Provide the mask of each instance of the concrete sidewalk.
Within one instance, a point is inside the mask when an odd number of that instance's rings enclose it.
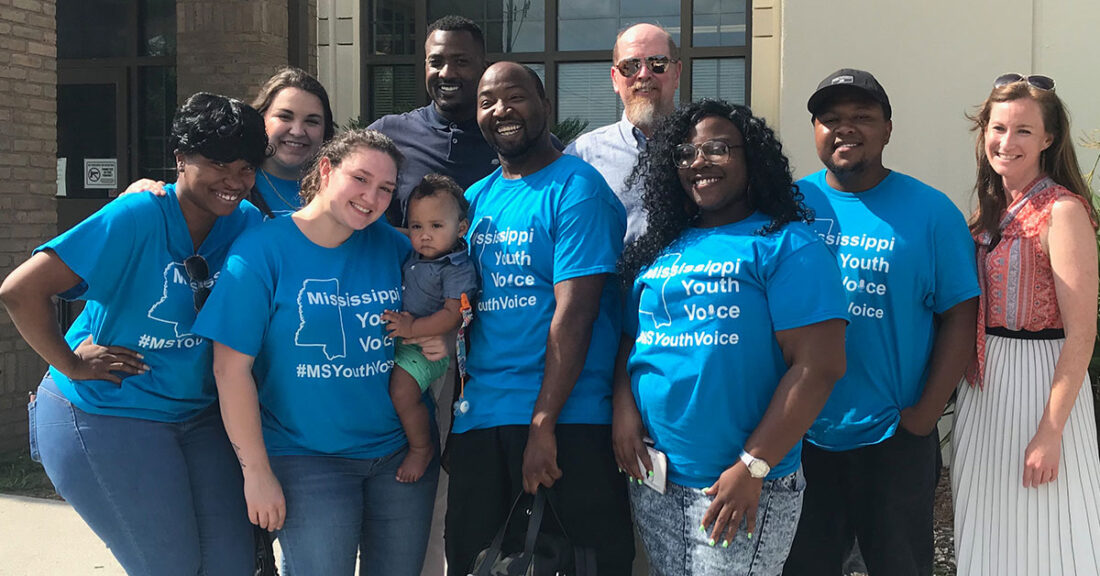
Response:
[[[0,495],[0,576],[60,576],[64,575],[83,576],[126,576],[124,571],[107,548],[68,504],[62,501]]]

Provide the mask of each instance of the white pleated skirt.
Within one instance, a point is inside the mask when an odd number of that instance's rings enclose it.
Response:
[[[1025,450],[1036,430],[1050,393],[1052,377],[1064,340],[1027,340],[987,335],[986,377],[983,389],[971,388],[965,381],[960,385],[953,433],[954,463],[951,471],[954,502],[956,559],[959,576],[1100,576],[1100,459],[1092,395],[1087,376],[1063,431],[1061,455],[1057,480],[1034,489],[1022,487]]]

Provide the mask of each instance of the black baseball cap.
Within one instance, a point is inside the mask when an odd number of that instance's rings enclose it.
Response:
[[[861,70],[845,68],[835,71],[820,82],[817,88],[808,101],[807,106],[808,110],[812,115],[816,116],[821,106],[837,91],[855,89],[863,92],[882,105],[887,121],[891,118],[892,111],[888,96],[882,86],[871,73]]]

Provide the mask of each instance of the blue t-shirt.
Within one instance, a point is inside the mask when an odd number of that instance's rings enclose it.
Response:
[[[243,230],[261,222],[259,210],[244,201],[231,215],[220,217],[196,251],[173,185],[166,186],[164,197],[146,193],[130,194],[119,197],[70,230],[34,250],[52,250],[83,282],[60,296],[66,299],[86,300],[86,305],[64,337],[73,350],[90,335],[97,345],[126,347],[142,354],[150,370],[143,374],[124,377],[121,385],[101,380],[73,381],[51,366],[50,372],[57,385],[68,400],[85,412],[166,422],[187,421],[209,406],[217,398],[211,364],[211,344],[191,330],[196,314],[192,282],[182,262],[196,253],[205,259],[212,277],[207,284],[216,280],[231,245]]]
[[[633,392],[645,426],[657,449],[668,454],[670,481],[697,489],[712,485],[725,469],[736,463],[744,445],[765,414],[787,366],[774,332],[801,327],[833,319],[846,319],[846,301],[839,284],[839,274],[832,255],[808,226],[800,222],[790,223],[776,232],[760,236],[759,232],[771,219],[757,212],[742,221],[716,228],[687,230],[635,279],[623,331],[635,342],[628,364]],[[794,473],[800,465],[801,445],[797,444],[780,462],[773,464],[769,479]]]
[[[923,392],[935,336],[933,318],[961,302],[979,296],[973,242],[961,212],[944,194],[907,175],[893,171],[873,189],[858,193],[845,193],[828,186],[824,169],[798,182],[806,204],[817,212],[813,228],[836,255],[847,297],[851,322],[846,333],[847,373],[835,386],[829,400],[808,434],[809,441],[828,450],[846,450],[881,442],[893,435],[900,420],[900,411],[918,402]]]
[[[313,243],[302,233],[292,217],[275,218],[241,236],[229,255],[219,283],[196,322],[195,332],[254,358],[253,373],[257,385],[265,444],[271,455],[329,455],[353,458],[376,458],[395,452],[407,442],[387,391],[393,361],[393,341],[387,335],[381,315],[387,309],[401,310],[401,264],[411,251],[410,240],[381,220],[356,233],[338,247],[326,248]]]
[[[298,180],[289,180],[280,178],[264,170],[258,170],[255,180],[255,186],[275,217],[291,213],[301,208],[300,189],[300,184]]]
[[[504,179],[500,169],[467,189],[472,225],[467,239],[483,290],[474,312],[467,366],[469,375],[464,398],[470,402],[469,412],[455,416],[453,432],[507,425],[529,425],[544,373],[548,332],[555,308],[554,285],[575,277],[613,273],[622,245],[626,219],[624,208],[595,169],[576,157],[565,155],[539,171],[522,179]],[[561,423],[608,424],[611,420],[611,381],[621,322],[615,278],[607,278],[584,367],[557,421]]]

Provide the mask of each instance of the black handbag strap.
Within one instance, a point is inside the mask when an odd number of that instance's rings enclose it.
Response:
[[[524,495],[522,491],[516,498],[504,523],[493,538],[489,548],[489,552],[481,563],[476,576],[490,576],[490,571],[493,563],[502,555],[503,543],[508,527],[511,523],[514,516]]]
[[[543,488],[539,486],[533,502],[531,514],[529,519],[524,548],[524,557],[533,560],[536,541],[540,531],[543,518],[547,504],[547,497]]]

